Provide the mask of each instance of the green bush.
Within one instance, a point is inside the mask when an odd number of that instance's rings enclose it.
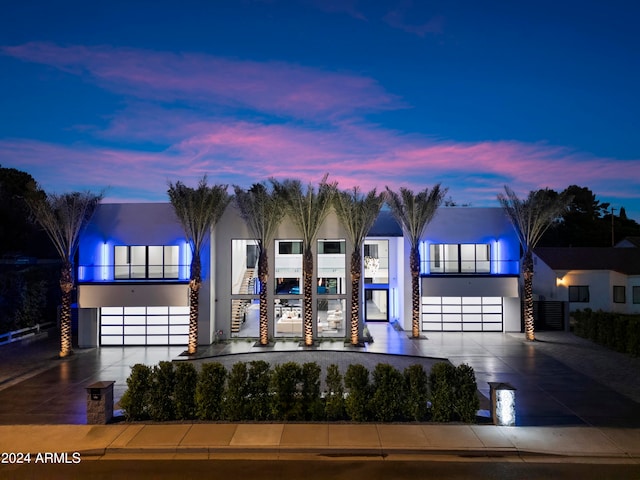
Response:
[[[315,362],[311,362],[302,364],[301,375],[302,382],[301,389],[301,398],[303,419],[317,421],[325,418],[325,410],[323,400],[320,393],[321,375],[321,367]]]
[[[429,415],[429,410],[428,403],[429,399],[428,376],[422,365],[416,364],[408,367],[404,370],[405,386],[407,396],[405,417],[414,421],[423,421],[428,419]]]
[[[301,369],[298,363],[292,362],[287,362],[274,367],[271,379],[271,389],[273,393],[271,405],[271,409],[274,419],[279,420],[298,420],[302,419],[302,407],[299,389],[299,384],[301,381]]]
[[[325,413],[327,420],[342,420],[345,416],[345,410],[344,389],[342,376],[337,365],[335,364],[330,364],[327,368],[326,378],[325,379],[326,389],[324,397],[325,403]]]
[[[225,383],[227,376],[227,372],[224,366],[217,362],[203,364],[198,375],[195,397],[196,410],[198,418],[204,420],[219,420],[223,419],[223,412],[225,393]]]
[[[120,402],[120,406],[124,413],[126,420],[130,421],[139,420],[145,420],[149,418],[148,408],[149,406],[149,398],[152,386],[152,371],[151,367],[141,364],[135,364],[132,368],[129,376],[126,381],[127,385],[127,389],[121,398]]]
[[[625,348],[626,352],[634,356],[640,356],[640,318],[634,316],[629,319],[627,326],[626,343]]]
[[[347,415],[352,421],[361,422],[367,421],[371,418],[368,406],[371,393],[371,389],[369,381],[369,371],[362,364],[353,364],[348,366],[344,378],[345,387],[350,390],[345,401],[345,410]]]
[[[640,318],[636,315],[626,315],[615,313],[599,311],[594,312],[590,308],[583,311],[579,310],[573,313],[575,322],[574,333],[579,336],[583,337],[614,350],[636,356],[640,356]]]
[[[271,411],[270,408],[270,393],[271,371],[269,363],[265,361],[260,360],[250,362],[247,374],[247,393],[248,397],[246,407],[246,417],[253,420],[266,420],[270,418]]]
[[[173,363],[168,361],[161,361],[158,365],[153,367],[152,374],[152,385],[150,393],[149,414],[151,419],[155,421],[167,421],[175,419],[175,401],[174,397],[175,385],[175,373]]]
[[[229,374],[227,384],[226,397],[224,403],[224,418],[231,421],[245,420],[250,418],[247,404],[247,400],[249,392],[248,379],[248,371],[246,362],[238,362],[233,365]]]
[[[438,362],[432,366],[431,372],[429,376],[429,388],[431,395],[432,409],[431,407],[432,420],[438,422],[448,422],[452,420],[454,411],[454,407],[453,388],[456,381],[456,368],[449,363],[443,362]]]
[[[387,422],[402,420],[406,405],[406,398],[404,384],[404,378],[401,372],[391,365],[383,363],[378,363],[375,368],[372,375],[373,379],[371,403],[369,407],[376,421]]]
[[[196,408],[196,389],[198,381],[198,374],[194,365],[189,362],[180,362],[175,365],[175,385],[174,394],[176,419],[181,420],[191,420],[196,418],[197,411]]]
[[[460,421],[468,423],[473,423],[476,419],[477,412],[479,408],[479,399],[477,393],[477,385],[473,368],[466,364],[461,364],[456,368],[455,375],[455,379],[453,395],[453,409]]]

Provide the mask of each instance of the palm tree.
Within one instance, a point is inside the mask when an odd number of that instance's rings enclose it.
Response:
[[[367,234],[377,217],[385,198],[384,194],[377,194],[375,189],[363,196],[357,186],[353,190],[337,192],[334,201],[334,207],[338,217],[346,230],[353,247],[350,265],[350,271],[352,288],[351,295],[351,303],[350,340],[352,345],[357,345],[359,341],[360,297],[362,266],[362,246]]]
[[[60,284],[62,294],[61,299],[60,325],[61,331],[61,345],[59,356],[65,357],[73,353],[72,348],[71,315],[71,295],[75,286],[74,271],[74,260],[78,247],[80,235],[93,216],[103,196],[102,192],[97,194],[89,192],[73,192],[62,194],[48,194],[43,197],[31,197],[26,199],[36,219],[44,229],[54,245],[62,261]]]
[[[447,189],[441,189],[440,184],[436,184],[430,191],[426,188],[415,195],[411,190],[401,187],[399,194],[387,188],[387,202],[393,215],[402,226],[404,233],[410,244],[410,268],[412,280],[412,338],[419,338],[420,306],[420,287],[419,283],[420,265],[420,259],[419,244],[422,234],[435,215],[445,196]]]
[[[571,202],[573,197],[564,192],[560,194],[552,190],[546,189],[531,191],[525,200],[520,200],[510,187],[505,186],[505,193],[498,193],[498,199],[514,228],[518,236],[523,251],[522,270],[524,278],[524,319],[526,340],[535,341],[533,309],[533,276],[534,272],[532,251],[550,225],[562,215]]]
[[[310,183],[305,193],[299,180],[288,179],[283,181],[271,180],[275,192],[283,198],[286,212],[302,236],[303,244],[303,280],[304,344],[310,347],[313,343],[313,318],[312,301],[314,266],[312,247],[320,227],[330,211],[337,183],[327,183],[327,174],[321,180],[317,193]]]
[[[200,180],[197,188],[188,187],[179,181],[174,184],[169,181],[168,196],[177,216],[183,227],[192,251],[189,288],[190,310],[188,348],[188,354],[195,354],[197,350],[198,324],[199,291],[202,282],[201,271],[201,250],[210,232],[224,212],[231,199],[227,191],[228,185],[218,185],[208,186],[206,175]]]
[[[264,183],[256,183],[247,191],[238,186],[234,186],[236,204],[240,210],[240,214],[254,235],[258,242],[259,257],[258,262],[258,276],[260,284],[260,306],[259,339],[260,345],[267,345],[269,341],[268,336],[268,306],[267,302],[268,268],[268,247],[273,242],[277,229],[285,214],[282,199],[273,189],[269,189]]]

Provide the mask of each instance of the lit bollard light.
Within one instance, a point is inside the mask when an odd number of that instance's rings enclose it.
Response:
[[[490,386],[490,396],[492,420],[495,425],[508,426],[514,426],[516,421],[515,398],[515,393],[516,389],[508,383],[500,382],[488,382]]]

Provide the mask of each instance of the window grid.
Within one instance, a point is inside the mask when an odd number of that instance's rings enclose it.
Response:
[[[110,345],[180,345],[188,343],[189,307],[102,307],[100,315],[100,343],[105,346]]]
[[[422,331],[503,331],[503,303],[501,297],[422,297]]]
[[[491,273],[491,250],[489,244],[429,244],[429,257],[428,261],[422,261],[422,271],[427,271],[433,274],[468,274]],[[428,264],[428,271],[426,268]]]
[[[179,247],[174,245],[148,246],[120,246],[118,245],[114,247],[114,279],[119,280],[138,279],[178,279],[180,266],[179,257]]]

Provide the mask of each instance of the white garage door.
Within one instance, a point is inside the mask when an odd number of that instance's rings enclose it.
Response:
[[[422,297],[422,331],[503,331],[503,297]]]
[[[100,311],[100,345],[188,345],[189,307],[147,306],[149,307],[102,307]]]

